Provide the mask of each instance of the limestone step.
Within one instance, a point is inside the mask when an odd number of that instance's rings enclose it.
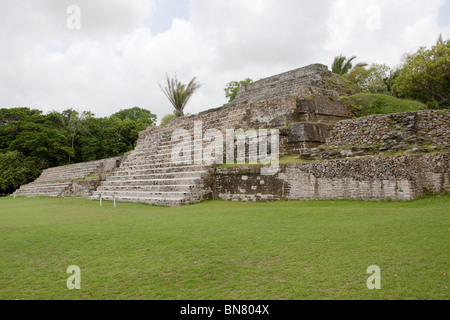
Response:
[[[14,194],[17,195],[33,196],[40,195],[55,196],[59,196],[71,186],[69,185],[65,185],[67,186],[53,187],[46,187],[44,186],[32,188],[33,187],[27,187],[18,189]]]
[[[113,196],[118,199],[126,197],[148,198],[149,197],[165,199],[166,198],[183,198],[190,194],[189,190],[184,192],[180,191],[171,191],[167,192],[159,191],[154,192],[150,191],[138,191],[140,192],[134,191],[105,191],[101,192],[96,192],[96,195],[94,194],[91,196],[97,196],[98,198],[98,194],[101,194],[102,198],[107,197],[111,197]]]
[[[103,187],[111,186],[138,185],[171,185],[179,183],[177,182],[188,184],[193,184],[197,181],[201,180],[201,177],[192,177],[188,178],[180,178],[158,179],[138,179],[116,180],[106,180],[100,184]]]
[[[168,166],[164,164],[155,165],[147,164],[140,165],[134,164],[135,165],[123,166],[114,172],[118,174],[125,172],[149,172],[147,173],[154,172],[158,172],[162,173],[167,172],[197,171],[201,171],[206,167],[203,165],[196,165],[194,164],[190,165]]]
[[[175,142],[159,145],[157,149],[153,148],[148,148],[144,147],[142,148],[136,149],[129,155],[132,157],[146,157],[153,156],[159,154],[171,154],[174,150],[182,148],[185,151],[191,151],[192,153],[197,152],[203,152],[206,147],[217,146],[221,146],[226,147],[226,137],[222,137],[222,141],[219,141],[215,144],[209,141],[203,141],[198,143],[194,143],[194,141],[186,143]],[[249,139],[246,139],[246,144],[248,144]],[[232,143],[235,143],[234,139]]]
[[[180,149],[182,148],[187,150],[191,149],[192,152],[198,152],[203,150],[206,146],[210,145],[210,142],[202,142],[198,144],[193,142],[191,143],[176,143],[165,145],[159,146],[158,151],[158,153],[163,154],[170,154],[175,148]],[[145,151],[144,149],[140,152]],[[222,144],[225,142],[223,140]]]
[[[33,183],[21,186],[16,192],[16,193],[20,192],[31,191],[35,191],[56,190],[63,190],[69,187],[71,183],[69,182],[65,182],[67,183]]]
[[[119,172],[137,170],[153,170],[156,172],[160,171],[165,172],[173,172],[206,170],[213,166],[206,166],[204,163],[198,164],[193,161],[189,163],[168,163],[160,162],[156,163],[146,162],[135,162],[128,164],[124,164],[117,170],[114,172]]]
[[[96,165],[98,166],[92,167],[73,168],[57,167],[50,171],[44,171],[34,182],[40,182],[60,180],[64,180],[84,178],[84,177],[97,171],[100,169],[100,165]]]
[[[61,195],[58,193],[38,193],[28,192],[26,193],[19,193],[15,195],[17,196],[34,197],[46,196],[47,197],[58,197]]]
[[[51,182],[47,183],[32,183],[25,185],[21,186],[21,189],[26,188],[47,188],[52,187],[57,188],[70,185],[71,182],[60,182],[62,183],[54,182]]]
[[[65,186],[67,187],[47,187],[33,188],[29,187],[20,189],[15,192],[16,194],[20,193],[29,192],[35,193],[46,192],[61,192],[67,189],[70,186]]]
[[[157,179],[176,178],[180,178],[197,177],[207,173],[207,171],[191,171],[173,172],[155,173],[153,172],[149,173],[145,173],[149,170],[141,170],[140,173],[136,173],[136,171],[126,171],[114,173],[108,177],[106,181],[114,179],[143,179],[141,178],[150,179]]]
[[[151,197],[138,197],[128,196],[126,197],[122,197],[118,199],[116,198],[119,202],[132,202],[137,203],[137,202],[154,205],[163,206],[179,206],[201,201],[200,199],[187,199],[184,197],[173,197],[169,198]],[[115,199],[111,196],[106,197],[102,197],[102,201],[106,200],[107,201],[112,201]],[[89,197],[90,200],[99,200],[98,197],[91,196],[93,197]]]
[[[197,186],[189,183],[184,185],[152,185],[130,186],[125,186],[121,185],[115,186],[107,185],[109,186],[99,186],[95,192],[96,194],[104,192],[115,191],[120,191],[147,192],[164,191],[162,192],[179,191],[189,191],[195,188]]]
[[[196,163],[195,157],[188,157],[184,159],[179,159],[178,161],[174,161],[170,158],[154,160],[152,159],[143,159],[131,160],[126,162],[122,164],[121,169],[129,167],[142,166],[147,166],[148,168],[153,167],[157,168],[160,167],[171,167],[173,171],[177,167],[183,167],[195,165],[206,165],[204,161],[200,164]]]

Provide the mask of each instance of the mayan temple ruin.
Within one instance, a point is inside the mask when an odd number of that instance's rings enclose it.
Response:
[[[175,119],[165,126],[149,127],[139,134],[136,148],[122,157],[47,169],[36,181],[17,190],[14,195],[87,196],[92,200],[102,199],[170,206],[186,205],[212,199],[240,201],[306,200],[313,199],[410,200],[426,192],[440,192],[450,189],[449,160],[450,112],[429,110],[389,115],[377,115],[357,119],[340,98],[341,92],[338,85],[333,82],[331,73],[326,66],[315,64],[263,79],[242,87],[232,103],[191,116]],[[261,164],[252,147],[268,156],[269,163]],[[296,162],[274,161],[275,150],[280,159],[286,156],[299,158]],[[276,172],[265,173],[267,167],[276,164]],[[182,153],[183,162],[176,158]],[[396,156],[398,151],[406,151]]]

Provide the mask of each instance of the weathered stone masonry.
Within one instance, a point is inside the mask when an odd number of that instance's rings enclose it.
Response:
[[[77,196],[88,197],[94,192],[99,184],[100,180],[104,179],[106,175],[115,170],[120,164],[122,157],[112,158],[68,165],[45,169],[40,176],[33,182],[22,186],[15,191],[15,195],[32,197],[41,195],[53,197],[64,196]]]
[[[394,146],[400,143],[405,144],[427,144],[444,145],[450,143],[450,118],[448,110],[437,111],[435,110],[423,110],[425,111],[410,112],[397,114],[381,115],[376,115],[355,119],[342,121],[337,123],[327,140],[327,144],[334,145],[339,145],[384,144]]]
[[[214,188],[215,197],[226,200],[241,201],[307,200],[336,199],[375,200],[385,200],[389,198],[393,200],[412,200],[426,191],[433,192],[441,192],[450,189],[450,176],[449,171],[450,153],[443,154],[411,155],[388,157],[371,157],[321,161],[284,165],[280,165],[280,172],[273,176],[261,176],[260,171],[261,167],[251,166],[220,167],[216,169]]]
[[[100,193],[104,199],[120,198],[124,201],[142,202],[161,205],[182,205],[213,198],[214,166],[194,162],[180,165],[173,162],[171,158],[171,150],[181,142],[171,135],[178,129],[184,129],[190,137],[191,158],[194,159],[196,150],[204,148],[207,142],[195,146],[194,140],[210,129],[218,130],[225,136],[227,129],[280,129],[280,155],[296,153],[306,148],[324,143],[328,132],[335,121],[350,118],[352,114],[334,91],[326,90],[321,87],[330,73],[325,66],[313,65],[255,82],[241,90],[233,103],[192,116],[173,120],[167,126],[151,127],[140,133],[136,149],[127,154],[120,167],[99,186],[96,193]],[[197,133],[195,127],[200,122],[203,132]],[[97,199],[94,194],[90,199]]]
[[[301,157],[308,160],[345,158],[346,157],[378,154],[395,153],[400,151],[423,152],[450,151],[450,110],[424,110],[422,111],[383,115],[373,115],[366,117],[341,121],[337,123],[329,133],[325,144],[304,152]]]

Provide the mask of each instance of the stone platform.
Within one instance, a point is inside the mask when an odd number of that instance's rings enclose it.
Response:
[[[33,182],[22,186],[14,192],[14,196],[25,196],[29,197],[40,196],[58,197],[63,196],[87,196],[91,194],[93,190],[97,187],[99,179],[101,179],[102,174],[107,174],[120,165],[121,157],[107,159],[56,167],[45,169],[39,177]]]

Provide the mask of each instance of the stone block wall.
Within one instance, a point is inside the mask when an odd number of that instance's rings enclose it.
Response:
[[[324,144],[302,152],[301,158],[306,160],[337,159],[349,157],[379,154],[412,153],[445,152],[450,151],[450,110],[424,110],[422,111],[383,115],[376,115],[341,121],[335,124]]]
[[[411,155],[388,157],[370,157],[354,159],[319,161],[286,165],[281,165],[278,174],[271,176],[263,176],[260,171],[262,167],[254,166],[244,166],[222,167],[216,168],[214,186],[214,192],[215,198],[237,201],[309,200],[335,199],[370,200],[411,200],[427,191],[434,192],[442,192],[450,189],[450,176],[449,172],[450,154]]]
[[[333,130],[327,140],[327,144],[332,145],[343,145],[374,144],[390,143],[394,145],[419,143],[422,144],[450,144],[450,110],[441,111],[431,110],[422,111],[383,115],[374,115],[361,118],[342,121],[336,124]]]
[[[334,125],[333,124],[317,123],[304,123],[295,123],[290,126],[290,130],[287,132],[288,140],[287,138],[286,154],[298,154],[302,152],[307,149],[312,148],[325,143],[328,136]]]
[[[258,101],[279,96],[292,94],[297,87],[305,86],[324,87],[325,81],[331,74],[327,66],[319,64],[314,64],[309,66],[293,70],[269,77],[241,87],[235,99],[232,103],[236,105]]]

